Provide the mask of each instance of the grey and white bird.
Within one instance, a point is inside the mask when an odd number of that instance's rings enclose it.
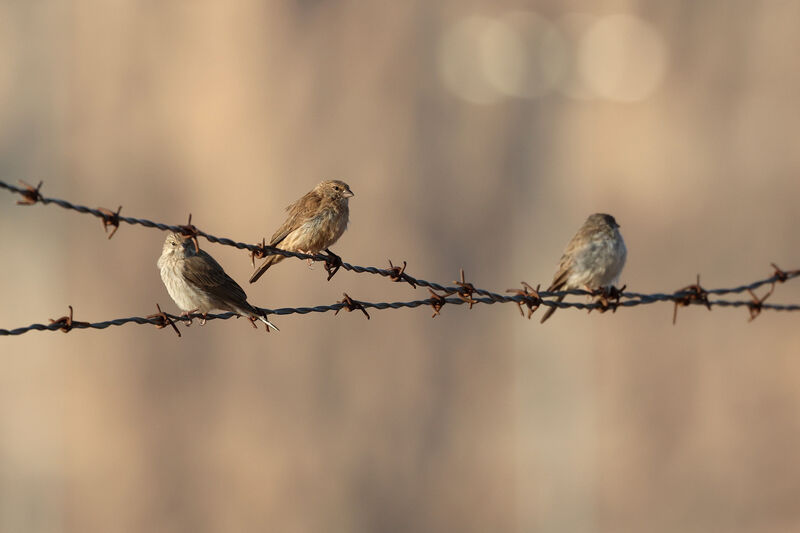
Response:
[[[591,214],[568,244],[561,257],[559,266],[548,291],[562,291],[576,289],[596,290],[617,284],[626,261],[627,251],[624,241],[619,230],[619,226],[613,216],[601,213]],[[543,323],[556,311],[557,307],[549,307],[540,322]],[[565,298],[561,296],[557,301],[561,301]]]
[[[204,315],[215,309],[233,312],[249,318],[252,322],[256,319],[277,330],[276,326],[270,322],[264,314],[247,302],[247,296],[243,289],[229,276],[215,259],[203,250],[196,248],[194,241],[172,231],[166,235],[160,258],[157,263],[164,284],[171,297],[185,315],[196,312]]]

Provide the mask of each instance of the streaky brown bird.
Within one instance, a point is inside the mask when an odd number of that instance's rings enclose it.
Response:
[[[278,330],[263,313],[248,303],[246,293],[224,270],[220,264],[208,253],[196,247],[194,241],[185,237],[178,233],[171,232],[166,235],[160,258],[157,263],[164,284],[173,300],[186,316],[197,311],[205,315],[213,309],[233,312],[253,320],[258,319],[268,326]]]
[[[349,217],[348,199],[354,196],[349,186],[341,180],[328,180],[320,183],[313,189],[294,203],[287,207],[288,217],[271,238],[269,245],[284,250],[303,253],[314,254],[327,249],[339,239],[347,228]],[[276,254],[267,257],[250,278],[250,283],[254,283],[273,265],[283,260],[284,256]]]
[[[589,216],[585,222],[569,242],[561,257],[559,267],[547,292],[577,289],[595,290],[604,287],[615,285],[623,269],[627,255],[627,250],[618,225],[613,216],[601,212]],[[557,307],[549,307],[542,318],[542,324],[556,311]],[[562,301],[565,296],[559,296],[557,301]]]

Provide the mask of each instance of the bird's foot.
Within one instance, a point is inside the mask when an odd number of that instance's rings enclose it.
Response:
[[[593,290],[587,287],[587,289],[595,300],[599,304],[597,308],[602,313],[609,309],[614,313],[619,305],[620,298],[626,287],[625,285],[620,288],[612,286],[601,287],[595,290]]]
[[[199,309],[192,309],[194,310],[189,310],[185,311],[178,316],[185,318],[184,319],[186,320],[186,324],[184,324],[188,327],[191,326],[192,322],[193,321],[191,316],[190,315],[199,311]]]

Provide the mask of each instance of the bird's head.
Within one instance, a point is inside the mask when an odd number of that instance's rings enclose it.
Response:
[[[354,194],[348,185],[342,181],[338,180],[328,180],[320,183],[316,188],[317,192],[324,198],[327,198],[336,201],[345,201],[354,196]]]

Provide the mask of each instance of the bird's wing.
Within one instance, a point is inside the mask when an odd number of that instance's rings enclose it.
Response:
[[[273,235],[270,242],[270,246],[276,247],[292,232],[298,228],[310,218],[318,211],[322,197],[313,190],[305,195],[293,204],[286,208],[289,213],[287,218],[283,224]]]
[[[201,288],[218,300],[233,303],[240,305],[247,300],[245,292],[224,270],[215,259],[201,249],[197,254],[186,258],[182,274],[190,284]]]
[[[575,256],[580,253],[582,248],[586,246],[585,238],[580,231],[570,240],[560,259],[559,267],[548,290],[548,291],[561,290],[565,285],[570,275],[572,269],[575,264]]]

